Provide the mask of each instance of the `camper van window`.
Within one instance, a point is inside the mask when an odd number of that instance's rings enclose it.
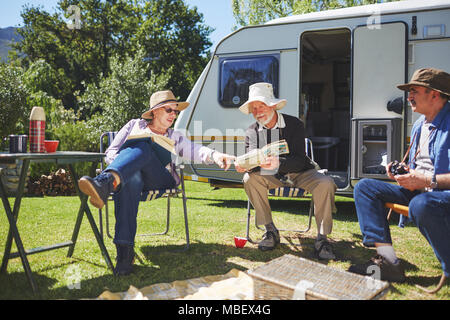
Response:
[[[220,74],[219,87],[219,102],[224,107],[236,108],[242,105],[248,98],[248,91],[251,84],[259,82],[267,82],[272,84],[274,89],[274,95],[278,97],[279,64],[279,55],[263,55],[259,56],[253,56],[226,58],[221,58],[219,61]]]

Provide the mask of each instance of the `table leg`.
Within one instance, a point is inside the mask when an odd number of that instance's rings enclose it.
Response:
[[[23,194],[25,182],[29,165],[29,160],[24,160],[21,171],[17,193],[14,204],[14,208],[12,212],[6,193],[6,191],[0,178],[0,192],[3,204],[8,220],[10,226],[1,267],[0,271],[6,274],[13,239],[15,241],[26,275],[34,293],[37,293],[37,286],[33,278],[30,266],[26,254],[16,223],[18,216],[21,201]]]
[[[105,245],[102,237],[98,229],[89,207],[87,201],[88,197],[81,192],[78,187],[78,176],[74,168],[70,163],[69,168],[75,187],[78,196],[79,196],[81,203],[80,208],[78,214],[77,221],[73,232],[72,239],[73,245],[69,249],[68,253],[68,257],[72,256],[79,232],[79,231],[84,213],[85,213],[87,217],[102,253],[107,265],[110,269],[114,271],[114,268],[108,252]],[[97,163],[93,162],[90,172],[90,176],[94,176]]]

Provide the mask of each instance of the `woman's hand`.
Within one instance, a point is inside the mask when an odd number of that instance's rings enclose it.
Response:
[[[212,157],[214,162],[221,168],[225,170],[225,171],[229,169],[231,165],[234,161],[236,158],[235,156],[222,153],[218,152],[219,151],[214,151]]]

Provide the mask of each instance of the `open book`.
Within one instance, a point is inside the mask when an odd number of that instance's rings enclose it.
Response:
[[[243,155],[236,157],[235,163],[239,165],[242,168],[248,170],[258,166],[265,162],[265,159],[270,156],[277,156],[283,154],[288,154],[289,150],[287,142],[283,139],[269,144],[259,149],[255,149]]]
[[[175,148],[175,142],[170,138],[165,136],[152,133],[148,127],[142,130],[139,126],[139,122],[136,122],[130,133],[127,138],[125,144],[129,144],[136,140],[142,139],[146,139],[150,138],[153,142],[152,146],[157,155],[161,162],[164,166],[168,164],[171,160],[171,153],[176,155]]]

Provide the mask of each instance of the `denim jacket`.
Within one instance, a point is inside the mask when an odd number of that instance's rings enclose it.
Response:
[[[450,173],[450,132],[449,134],[450,126],[450,102],[447,102],[432,122],[430,126],[430,130],[433,130],[430,135],[429,140],[429,154],[435,170],[436,174]],[[425,116],[422,115],[414,124],[411,133],[411,137],[417,136],[412,143],[410,154],[409,166],[413,169],[415,168],[415,164],[412,160],[417,150],[419,138],[420,137],[422,125],[425,120]],[[450,192],[450,190],[439,190],[441,191]]]
[[[450,104],[448,101],[432,122],[430,126],[430,130],[433,130],[430,135],[429,140],[429,154],[436,174],[449,173],[450,171],[450,136],[449,132],[450,126]],[[417,149],[422,126],[426,116],[422,115],[414,124],[411,132],[411,136],[414,140],[410,150],[409,164],[410,168],[415,169],[415,164],[413,159]],[[401,214],[399,222],[399,227],[404,227],[411,219],[402,215]],[[450,190],[439,189],[436,191],[450,192]]]

